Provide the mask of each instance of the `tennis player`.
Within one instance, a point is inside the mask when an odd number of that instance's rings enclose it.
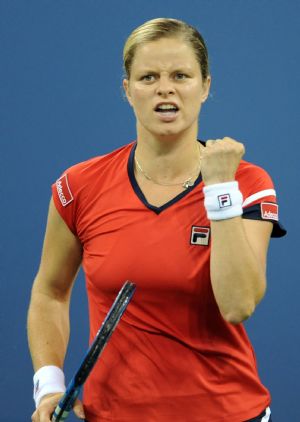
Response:
[[[117,292],[125,280],[132,280],[137,286],[135,297],[86,383],[83,402],[77,401],[74,410],[77,416],[90,422],[116,421],[121,422],[218,422],[271,421],[270,394],[259,378],[254,353],[243,324],[253,313],[266,292],[266,256],[270,237],[280,237],[286,233],[278,221],[278,205],[272,180],[265,170],[242,159],[245,151],[243,143],[228,137],[216,140],[198,141],[198,127],[199,113],[209,94],[211,79],[205,42],[196,29],[179,20],[161,18],[148,21],[131,33],[124,47],[124,90],[136,117],[137,139],[106,155],[94,158],[67,169],[54,184],[40,268],[34,282],[28,320],[29,344],[34,366],[34,395],[36,409],[32,417],[32,422],[47,422],[65,388],[63,365],[69,337],[69,307],[72,287],[80,264],[84,267],[89,304],[90,340],[94,337]]]

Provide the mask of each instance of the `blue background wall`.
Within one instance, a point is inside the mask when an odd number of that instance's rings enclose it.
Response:
[[[1,307],[0,311],[1,331],[1,359],[0,396],[3,403],[0,421],[21,422],[28,421],[33,408],[32,395],[32,369],[26,341],[26,315],[32,282],[39,262],[50,192],[50,185],[64,169],[72,164],[109,151],[135,138],[135,123],[131,109],[122,98],[122,46],[130,31],[145,20],[160,16],[180,18],[198,27],[208,43],[213,81],[211,95],[202,112],[199,136],[203,139],[229,136],[244,141],[247,149],[246,158],[266,168],[273,175],[281,208],[281,219],[289,231],[287,238],[273,240],[270,248],[268,273],[269,287],[267,295],[247,325],[252,340],[256,349],[261,377],[273,394],[273,412],[275,421],[300,420],[299,399],[299,339],[299,224],[298,211],[300,207],[298,186],[299,166],[299,26],[300,2],[296,0],[191,0],[183,2],[176,0],[153,1],[49,0],[0,0],[0,84],[1,236],[0,255]],[[82,273],[74,290],[71,313],[72,321],[72,337],[66,363],[66,373],[69,380],[87,347],[86,301]]]

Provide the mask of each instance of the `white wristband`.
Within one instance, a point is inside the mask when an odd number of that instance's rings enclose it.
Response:
[[[36,407],[38,407],[42,397],[48,394],[53,393],[65,392],[66,389],[65,384],[65,379],[63,371],[57,366],[50,365],[48,366],[44,366],[39,369],[34,375],[33,379],[34,387],[33,397],[35,402]]]
[[[203,188],[204,196],[204,204],[207,212],[207,216],[209,220],[218,220],[229,219],[238,216],[242,215],[243,211],[242,208],[243,198],[242,194],[239,189],[237,181],[232,181],[230,182],[220,183],[206,186]]]

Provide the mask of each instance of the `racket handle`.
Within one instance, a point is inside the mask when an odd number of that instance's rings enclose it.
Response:
[[[61,408],[58,404],[52,416],[51,421],[52,422],[56,422],[65,421],[67,418],[70,412],[66,410],[61,413],[62,409]]]
[[[74,388],[74,381],[72,380],[69,385],[65,393],[64,394],[56,407],[51,419],[51,422],[58,422],[65,421],[67,418],[72,409],[75,402],[80,392],[80,387],[78,388]]]

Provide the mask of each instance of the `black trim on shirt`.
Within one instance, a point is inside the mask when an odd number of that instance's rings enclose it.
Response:
[[[148,208],[153,211],[157,214],[160,214],[164,210],[171,206],[187,195],[190,192],[198,185],[202,182],[202,177],[201,172],[199,175],[194,184],[186,189],[171,200],[165,204],[159,207],[154,206],[149,203],[144,195],[137,182],[134,173],[134,156],[137,144],[136,142],[131,149],[128,161],[128,173],[131,184],[136,194],[144,205]],[[205,146],[205,142],[199,141],[203,145]]]
[[[273,223],[273,229],[271,235],[271,237],[284,237],[287,232],[285,228],[278,222],[271,219],[266,219],[262,218],[261,212],[261,208],[260,203],[259,203],[252,206],[244,208],[242,217],[246,219],[257,220],[265,221],[269,221]]]

